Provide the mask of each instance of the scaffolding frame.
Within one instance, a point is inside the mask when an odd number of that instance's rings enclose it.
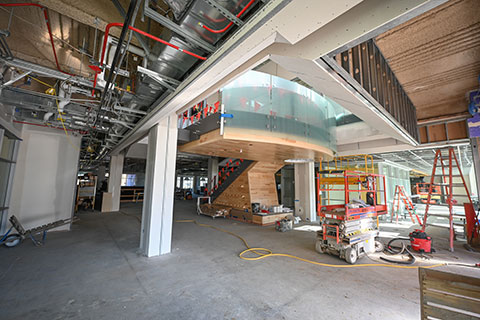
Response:
[[[386,201],[385,176],[379,174],[345,170],[323,170],[317,173],[317,216],[342,220],[351,220],[369,217],[375,218],[379,215],[387,214],[388,209]],[[369,193],[373,193],[373,200],[375,205],[371,205],[363,208],[349,208],[348,203],[349,205],[351,198],[350,193],[357,193],[360,195]],[[330,198],[328,198],[328,204],[322,204],[322,199],[321,192],[331,192],[333,191],[339,191],[343,192],[344,199],[334,199],[334,201],[344,201],[340,204],[330,204]],[[335,209],[345,208],[345,215],[343,216],[333,213]],[[377,187],[382,181],[383,190],[378,190]],[[367,188],[362,188],[365,181],[369,184]],[[358,186],[358,189],[351,189],[352,184]],[[378,195],[378,194],[383,194],[383,202]],[[321,175],[328,175],[329,177],[322,179]],[[340,186],[340,188],[335,188],[335,186]],[[372,178],[369,183],[369,178]],[[337,182],[342,181],[342,183]]]

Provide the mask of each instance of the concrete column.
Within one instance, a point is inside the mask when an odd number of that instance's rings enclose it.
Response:
[[[97,185],[100,186],[101,186],[102,182],[106,180],[105,174],[106,172],[106,167],[102,165],[103,166],[99,166],[96,171],[97,179]]]
[[[143,206],[140,248],[146,256],[150,257],[168,253],[171,251],[171,245],[175,183],[175,170],[177,147],[177,131],[176,114],[172,114],[162,119],[157,125],[150,129],[148,137],[147,163],[146,168],[145,193],[145,198]]]
[[[121,153],[117,155],[111,156],[110,163],[110,167],[108,185],[108,192],[112,194],[112,204],[111,211],[119,211],[120,207],[121,180],[123,171],[124,158],[124,154]]]
[[[285,167],[281,169],[281,203],[285,206],[289,207],[293,207],[294,205],[294,198],[295,194],[294,189],[294,170],[290,168],[285,168]]]
[[[208,184],[207,184],[209,191],[212,187],[212,181],[217,181],[216,178],[218,174],[219,167],[219,163],[218,158],[214,157],[212,157],[208,159]]]
[[[295,214],[300,217],[304,220],[309,221],[316,221],[315,204],[315,185],[314,166],[314,162],[309,162],[307,163],[296,163],[294,166],[295,190]]]

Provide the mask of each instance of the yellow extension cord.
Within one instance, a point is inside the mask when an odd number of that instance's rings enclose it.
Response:
[[[414,269],[418,269],[419,267],[426,268],[433,268],[443,266],[447,264],[443,263],[425,266],[411,266],[387,264],[382,263],[376,264],[366,264],[344,265],[337,265],[322,263],[298,257],[293,255],[281,253],[273,253],[270,249],[262,248],[254,248],[250,247],[245,239],[237,234],[233,232],[225,230],[221,228],[207,224],[199,223],[196,220],[190,219],[188,220],[175,220],[175,222],[180,223],[193,223],[201,227],[205,227],[214,229],[231,235],[241,240],[244,244],[247,249],[243,251],[239,254],[239,258],[244,260],[253,261],[260,260],[265,258],[277,256],[278,257],[286,257],[302,261],[308,263],[324,267],[343,268],[373,267],[387,267],[391,268]],[[245,257],[244,255],[249,252],[257,254],[257,257]]]

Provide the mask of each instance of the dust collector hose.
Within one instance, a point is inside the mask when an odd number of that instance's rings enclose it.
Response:
[[[407,253],[409,257],[409,261],[396,260],[383,257],[380,257],[380,259],[391,263],[395,263],[399,264],[408,265],[415,263],[416,259],[414,255],[410,252],[403,242],[401,247],[392,246],[392,242],[398,241],[409,240],[409,238],[402,237],[398,237],[390,240],[384,250],[388,252],[388,253],[396,255],[400,254]]]

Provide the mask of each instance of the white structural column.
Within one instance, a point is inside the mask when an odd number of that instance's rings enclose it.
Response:
[[[121,153],[117,155],[111,156],[110,163],[110,167],[108,185],[108,192],[112,194],[112,204],[111,211],[119,211],[120,207],[121,182],[123,170],[124,159],[124,155],[125,154]]]
[[[308,162],[306,163],[297,163],[294,165],[295,189],[295,214],[300,217],[304,220],[309,221],[316,221],[315,204],[315,185],[314,166],[314,162]]]
[[[212,157],[208,159],[208,185],[207,185],[210,191],[210,188],[212,188],[212,181],[217,181],[215,180],[218,173],[219,167],[219,163],[218,158],[214,157]]]
[[[142,215],[142,223],[140,247],[144,254],[149,257],[165,254],[171,252],[171,245],[175,183],[175,170],[177,147],[177,118],[175,113],[165,117],[156,125],[150,129],[148,137],[148,143],[145,186],[145,196]]]

